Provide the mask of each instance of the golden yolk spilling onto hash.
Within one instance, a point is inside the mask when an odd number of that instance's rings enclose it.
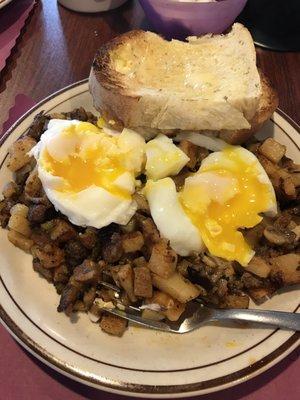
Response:
[[[193,223],[199,230],[204,243],[211,254],[229,260],[237,260],[240,264],[245,265],[249,262],[254,253],[239,230],[241,228],[249,228],[255,226],[263,219],[259,214],[269,210],[270,206],[274,200],[273,193],[270,189],[270,183],[259,178],[260,170],[258,160],[249,159],[241,154],[236,147],[229,147],[220,152],[219,159],[204,163],[200,169],[192,178],[190,184],[186,183],[182,191],[179,195],[182,206]],[[220,191],[219,196],[211,196],[215,189]]]
[[[127,171],[122,164],[124,155],[118,150],[117,143],[117,138],[106,135],[93,125],[85,122],[82,122],[77,125],[70,126],[63,131],[63,135],[71,140],[74,139],[73,151],[61,160],[58,160],[51,156],[46,147],[43,151],[42,156],[43,166],[51,175],[63,178],[64,184],[58,190],[62,192],[79,192],[94,185],[102,188],[119,197],[127,199],[131,197],[130,193],[125,189],[118,186],[114,183],[116,179]],[[95,135],[96,132],[99,140],[92,140],[86,143],[90,135],[94,139]]]

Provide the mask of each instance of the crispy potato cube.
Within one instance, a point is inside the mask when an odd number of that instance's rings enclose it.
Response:
[[[132,261],[134,267],[143,267],[147,266],[147,262],[144,257],[143,258],[142,256],[137,258]]]
[[[260,257],[256,256],[254,256],[249,263],[244,269],[260,277],[265,278],[268,276],[271,270],[271,268],[269,264],[264,260]]]
[[[142,316],[143,318],[152,320],[156,321],[160,321],[164,319],[165,317],[165,315],[164,315],[160,312],[149,309],[144,309],[142,312]]]
[[[155,290],[151,299],[147,300],[147,304],[159,304],[161,307],[166,309],[174,307],[175,301],[169,294],[159,291]]]
[[[34,169],[29,175],[26,181],[25,186],[25,195],[29,198],[36,198],[41,196],[42,190],[42,184],[39,178],[37,169]]]
[[[132,232],[124,234],[121,239],[122,241],[122,246],[125,253],[132,253],[141,250],[144,244],[144,239],[142,233],[138,231],[134,232]]]
[[[167,318],[168,320],[173,321],[177,321],[185,310],[185,304],[181,303],[176,300],[175,299],[174,305],[172,308],[168,309],[163,313]]]
[[[176,266],[177,262],[177,255],[175,251],[171,249],[168,245],[164,240],[161,240],[153,246],[150,259],[148,264],[148,268],[153,272],[158,275],[164,278],[170,277],[175,271]]]
[[[272,138],[267,138],[259,148],[259,152],[269,159],[271,161],[277,164],[285,154],[286,150],[286,146],[282,145]]]
[[[8,167],[12,172],[14,172],[18,170],[31,161],[32,157],[30,157],[27,153],[35,146],[36,142],[33,138],[26,136],[24,137],[19,139],[15,142],[12,145],[9,150],[9,154]]]
[[[10,198],[18,194],[19,190],[19,189],[16,183],[12,181],[10,182],[9,182],[5,185],[2,193],[5,199]]]
[[[104,314],[100,322],[100,325],[101,329],[107,333],[112,335],[121,337],[124,333],[126,329],[127,325],[127,321],[124,319],[114,315],[110,314]]]
[[[172,297],[177,300],[181,303],[185,303],[199,296],[200,290],[194,285],[189,281],[185,279],[178,273],[175,273],[168,278],[163,278],[156,274],[152,274],[152,281],[154,286],[163,292],[167,293]]]
[[[292,200],[297,198],[297,193],[296,188],[293,181],[292,176],[288,176],[283,179],[283,189],[287,197]]]
[[[11,216],[9,220],[8,225],[9,229],[13,230],[21,234],[26,237],[29,237],[31,233],[31,230],[29,222],[26,217],[27,217],[28,211],[28,207],[20,203],[13,206],[10,211],[11,212]]]
[[[131,302],[136,302],[137,300],[135,296],[134,290],[133,277],[133,270],[130,264],[126,264],[119,267],[117,272],[116,275],[117,280],[126,292]]]
[[[152,297],[152,298],[147,301],[148,304],[159,304],[165,311],[160,312],[167,317],[170,321],[177,321],[185,309],[185,304],[179,302],[166,293],[161,292],[159,291],[155,291]]]
[[[147,298],[151,298],[153,292],[151,275],[150,270],[146,267],[138,267],[134,268],[134,292],[135,296]]]
[[[296,284],[300,284],[300,254],[293,253],[289,253],[281,256],[274,257],[270,260],[272,265],[271,270],[271,278],[277,282],[280,286],[284,286]]]
[[[32,240],[13,230],[9,230],[11,231],[8,231],[8,239],[11,243],[17,247],[18,247],[24,251],[29,253],[32,246],[33,246],[33,242]]]

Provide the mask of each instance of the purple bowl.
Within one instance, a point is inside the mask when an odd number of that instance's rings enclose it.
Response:
[[[190,35],[202,35],[208,33],[220,33],[226,30],[234,21],[243,9],[248,0],[222,0],[215,2],[206,3],[171,1],[173,0],[139,0],[147,17],[157,32],[162,34],[168,38],[184,38]]]

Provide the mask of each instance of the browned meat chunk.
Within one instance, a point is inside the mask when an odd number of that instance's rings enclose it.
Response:
[[[134,293],[133,272],[133,270],[130,264],[126,264],[126,265],[119,266],[118,270],[116,274],[117,280],[121,286],[126,292],[131,302],[136,302],[137,300]]]
[[[104,314],[100,322],[100,325],[101,329],[107,333],[112,335],[121,337],[124,333],[126,329],[127,325],[127,321],[126,320],[114,315],[108,314]]]
[[[33,205],[29,206],[28,217],[27,217],[30,223],[35,224],[41,223],[45,221],[47,218],[47,212],[49,208],[45,205],[41,204],[36,204],[38,205]]]
[[[46,279],[48,282],[52,282],[53,280],[53,271],[49,269],[44,268],[38,259],[33,259],[33,269]]]
[[[66,243],[66,244],[64,248],[66,256],[66,260],[69,265],[73,267],[82,263],[83,261],[87,256],[88,252],[85,246],[78,240],[71,240]]]
[[[96,296],[96,287],[92,287],[87,291],[85,292],[83,298],[83,302],[87,310],[89,310],[92,306]]]
[[[146,245],[149,249],[151,251],[154,244],[160,240],[160,236],[158,231],[152,219],[151,218],[147,218],[140,221],[140,225],[144,238],[144,240]]]
[[[58,266],[64,262],[64,251],[58,247],[53,244],[47,244],[47,245],[42,248],[42,249],[38,246],[36,245],[32,246],[31,251],[32,254],[35,258],[39,259],[43,267],[49,269],[58,267]]]
[[[147,267],[136,267],[138,268],[134,268],[134,294],[139,297],[150,298],[151,298],[153,293],[152,282],[150,271]]]
[[[70,284],[67,284],[64,288],[62,292],[59,305],[57,309],[58,312],[64,312],[68,315],[72,314],[73,307],[78,298],[80,292],[79,288]]]
[[[149,269],[156,274],[164,278],[170,277],[175,271],[176,266],[177,262],[177,255],[175,251],[171,249],[168,245],[165,240],[160,240],[158,243],[154,244],[148,266]]]
[[[85,232],[79,235],[79,238],[83,245],[88,249],[94,249],[92,248],[96,245],[97,239],[97,234],[96,229],[92,228],[86,228]]]
[[[73,274],[74,279],[78,282],[85,283],[95,283],[99,280],[100,276],[100,270],[98,266],[98,264],[93,261],[89,260],[85,260],[82,264],[78,266],[74,269]]]
[[[192,143],[187,140],[181,140],[179,144],[179,148],[188,156],[190,160],[189,161],[186,165],[186,167],[191,169],[194,170],[196,166],[198,161],[199,147],[196,145]]]
[[[238,308],[245,309],[249,307],[249,298],[247,295],[243,294],[238,295],[232,294],[227,294],[222,300],[220,304],[220,307],[223,308],[235,308],[240,309]]]
[[[37,140],[39,140],[41,135],[47,128],[49,120],[49,116],[45,115],[44,116],[44,111],[42,111],[34,117],[34,121],[33,122],[29,128],[27,135]]]
[[[63,264],[56,268],[55,268],[53,276],[53,280],[56,284],[56,282],[67,283],[69,279],[70,274],[68,269],[66,265]]]
[[[143,212],[146,214],[150,214],[150,210],[149,205],[146,199],[143,195],[139,193],[135,193],[133,196],[133,198],[137,204],[138,210]]]
[[[103,244],[102,253],[103,258],[106,262],[110,263],[114,263],[119,261],[123,254],[123,249],[121,239],[119,234],[118,233],[114,233],[109,241]]]
[[[51,240],[56,241],[60,243],[66,242],[70,240],[75,238],[77,234],[75,230],[72,225],[64,220],[60,219],[57,219],[53,220],[54,225],[52,229],[50,234]]]
[[[132,232],[125,234],[123,234],[121,238],[122,244],[123,249],[125,253],[132,253],[141,250],[144,244],[144,239],[142,233],[138,231],[134,232]]]

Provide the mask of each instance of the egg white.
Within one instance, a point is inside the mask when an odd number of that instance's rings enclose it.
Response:
[[[150,180],[147,183],[144,192],[149,204],[151,215],[161,235],[170,241],[170,245],[180,256],[185,256],[202,251],[204,247],[199,231],[192,223],[185,213],[179,201],[174,181],[170,178],[165,178],[155,182]]]
[[[46,194],[48,198],[57,210],[66,215],[73,224],[80,226],[91,226],[99,229],[112,223],[123,225],[127,224],[135,213],[137,208],[135,201],[130,198],[128,199],[114,195],[104,188],[93,185],[85,189],[78,192],[65,191],[68,185],[64,178],[53,175],[44,168],[42,156],[45,148],[53,158],[58,161],[63,161],[70,154],[75,151],[76,144],[78,144],[76,138],[71,135],[62,135],[63,130],[73,125],[78,125],[81,121],[74,120],[70,121],[64,120],[49,120],[48,129],[44,132],[38,144],[31,150],[31,154],[36,158],[37,164],[38,174]],[[145,140],[133,131],[124,131],[119,136],[121,139],[118,147],[112,143],[109,150],[126,154],[126,161],[128,170],[116,178],[112,183],[114,186],[127,191],[128,193],[133,194],[135,190],[135,175],[142,167],[143,161]],[[101,139],[95,134],[86,135],[80,145],[80,150],[83,155],[85,151],[96,145],[97,141]],[[138,151],[134,152],[135,147],[138,147]]]

